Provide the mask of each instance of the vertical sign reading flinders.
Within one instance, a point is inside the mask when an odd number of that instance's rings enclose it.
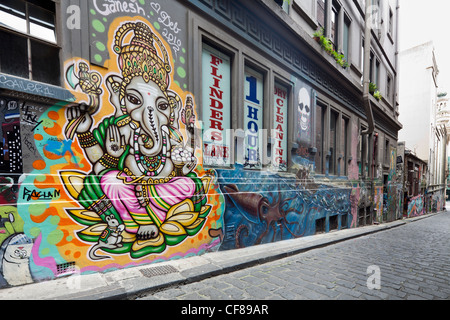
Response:
[[[229,57],[208,46],[205,45],[203,49],[203,56],[202,60],[203,72],[203,87],[208,89],[203,91],[203,114],[204,132],[203,136],[204,158],[204,164],[214,166],[229,167],[231,164],[230,150],[231,138],[229,137],[231,126],[231,61]]]

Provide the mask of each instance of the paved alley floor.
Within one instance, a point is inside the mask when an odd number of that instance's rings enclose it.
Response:
[[[374,299],[389,300],[450,300],[450,213],[442,213],[391,229],[291,256],[287,258],[207,279],[199,282],[174,287],[136,298],[140,300],[289,300],[370,300]]]

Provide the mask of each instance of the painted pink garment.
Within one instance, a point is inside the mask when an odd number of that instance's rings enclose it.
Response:
[[[135,193],[136,184],[124,184],[123,181],[117,178],[119,171],[110,171],[103,176],[101,180],[101,186],[107,197],[112,203],[124,222],[133,220],[131,213],[142,214],[147,214],[146,207],[141,207]],[[192,179],[185,177],[176,177],[166,183],[155,185],[156,192],[161,199],[166,203],[172,206],[192,197],[195,192],[195,183]],[[167,211],[158,206],[154,198],[150,197],[150,201],[149,206],[162,222],[166,220]],[[137,228],[125,228],[129,233],[137,233]],[[129,179],[122,171],[121,176],[127,179]]]

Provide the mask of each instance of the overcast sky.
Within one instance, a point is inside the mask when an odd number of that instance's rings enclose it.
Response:
[[[450,93],[450,0],[400,0],[399,43],[400,51],[422,44],[431,40],[434,44],[437,62],[440,73],[438,78],[439,92],[446,92]]]

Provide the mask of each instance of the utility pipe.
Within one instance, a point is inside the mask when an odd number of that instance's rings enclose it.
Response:
[[[364,105],[366,112],[368,124],[368,129],[363,133],[369,134],[373,133],[375,128],[371,102],[370,97],[369,89],[370,79],[370,60],[371,38],[371,33],[372,5],[372,0],[366,0],[365,17],[365,27],[364,50],[364,55],[363,78],[363,99]]]
[[[368,125],[368,129],[363,131],[361,135],[368,135],[369,147],[368,162],[369,174],[369,178],[373,179],[374,177],[373,166],[375,161],[374,138],[375,123],[372,110],[372,106],[370,98],[369,86],[370,82],[370,60],[371,38],[371,27],[373,15],[372,14],[372,0],[365,0],[365,27],[364,50],[363,84],[363,101],[366,113]],[[364,167],[365,160],[363,157],[363,169]]]

